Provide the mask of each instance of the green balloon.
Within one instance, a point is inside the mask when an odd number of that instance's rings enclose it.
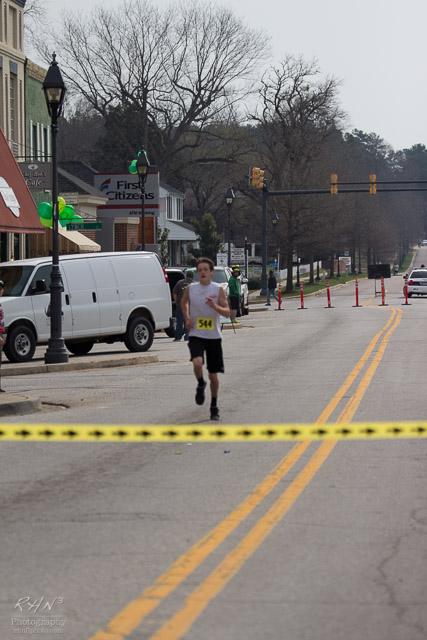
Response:
[[[37,210],[40,217],[40,218],[47,219],[51,219],[52,217],[52,207],[51,203],[43,202],[38,205]]]
[[[52,226],[52,218],[48,220],[49,219],[41,218],[40,217],[40,221],[43,226],[51,228]]]
[[[68,220],[61,218],[59,218],[59,224],[63,227],[65,227],[67,224]]]
[[[69,221],[74,215],[74,208],[70,205],[66,205],[63,209],[59,211],[59,217],[61,220],[65,220]]]
[[[137,174],[137,170],[136,166],[137,160],[133,160],[130,166],[129,167],[129,173],[131,173],[133,175]]]
[[[60,197],[58,197],[58,210],[60,214],[65,207],[66,205],[64,198]]]
[[[83,222],[83,218],[79,215],[76,214],[75,216],[74,214],[70,221],[69,219],[67,222],[78,223]]]

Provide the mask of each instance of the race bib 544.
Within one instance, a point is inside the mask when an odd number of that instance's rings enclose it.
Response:
[[[196,328],[200,330],[214,330],[214,319],[212,318],[204,318],[198,317],[196,321]]]

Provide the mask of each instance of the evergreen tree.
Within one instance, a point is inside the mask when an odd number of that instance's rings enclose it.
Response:
[[[210,213],[205,213],[200,220],[192,219],[191,223],[192,223],[198,236],[199,248],[189,247],[190,252],[196,259],[203,256],[210,258],[216,263],[216,254],[221,251],[223,247],[220,235],[216,232],[216,222],[214,216]]]

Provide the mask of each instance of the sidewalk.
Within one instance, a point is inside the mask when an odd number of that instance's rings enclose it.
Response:
[[[114,354],[90,356],[71,356],[68,362],[47,365],[43,362],[35,361],[20,363],[13,363],[3,362],[1,369],[2,388],[6,390],[0,394],[0,416],[7,416],[19,414],[31,413],[41,409],[41,402],[39,398],[15,394],[7,392],[7,378],[11,376],[47,373],[58,373],[64,371],[72,371],[88,369],[95,369],[158,363],[159,359],[157,355],[145,354],[125,353],[121,354]]]

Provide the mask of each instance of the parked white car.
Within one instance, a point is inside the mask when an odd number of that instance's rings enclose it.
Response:
[[[427,295],[427,268],[415,268],[410,274],[407,283],[408,293],[408,297],[412,297],[412,295]],[[403,289],[404,296],[405,294],[405,286]]]
[[[170,291],[165,272],[156,253],[142,251],[83,254],[61,256],[59,263],[63,285],[62,298],[62,333],[67,349],[75,354],[82,355],[90,351],[95,342],[108,342],[123,341],[130,351],[147,351],[152,345],[155,330],[171,327],[172,311]],[[7,337],[4,351],[9,361],[20,362],[32,360],[36,345],[48,343],[50,335],[50,282],[52,266],[52,259],[48,257],[0,263],[0,279],[4,281],[5,287],[2,299]]]

